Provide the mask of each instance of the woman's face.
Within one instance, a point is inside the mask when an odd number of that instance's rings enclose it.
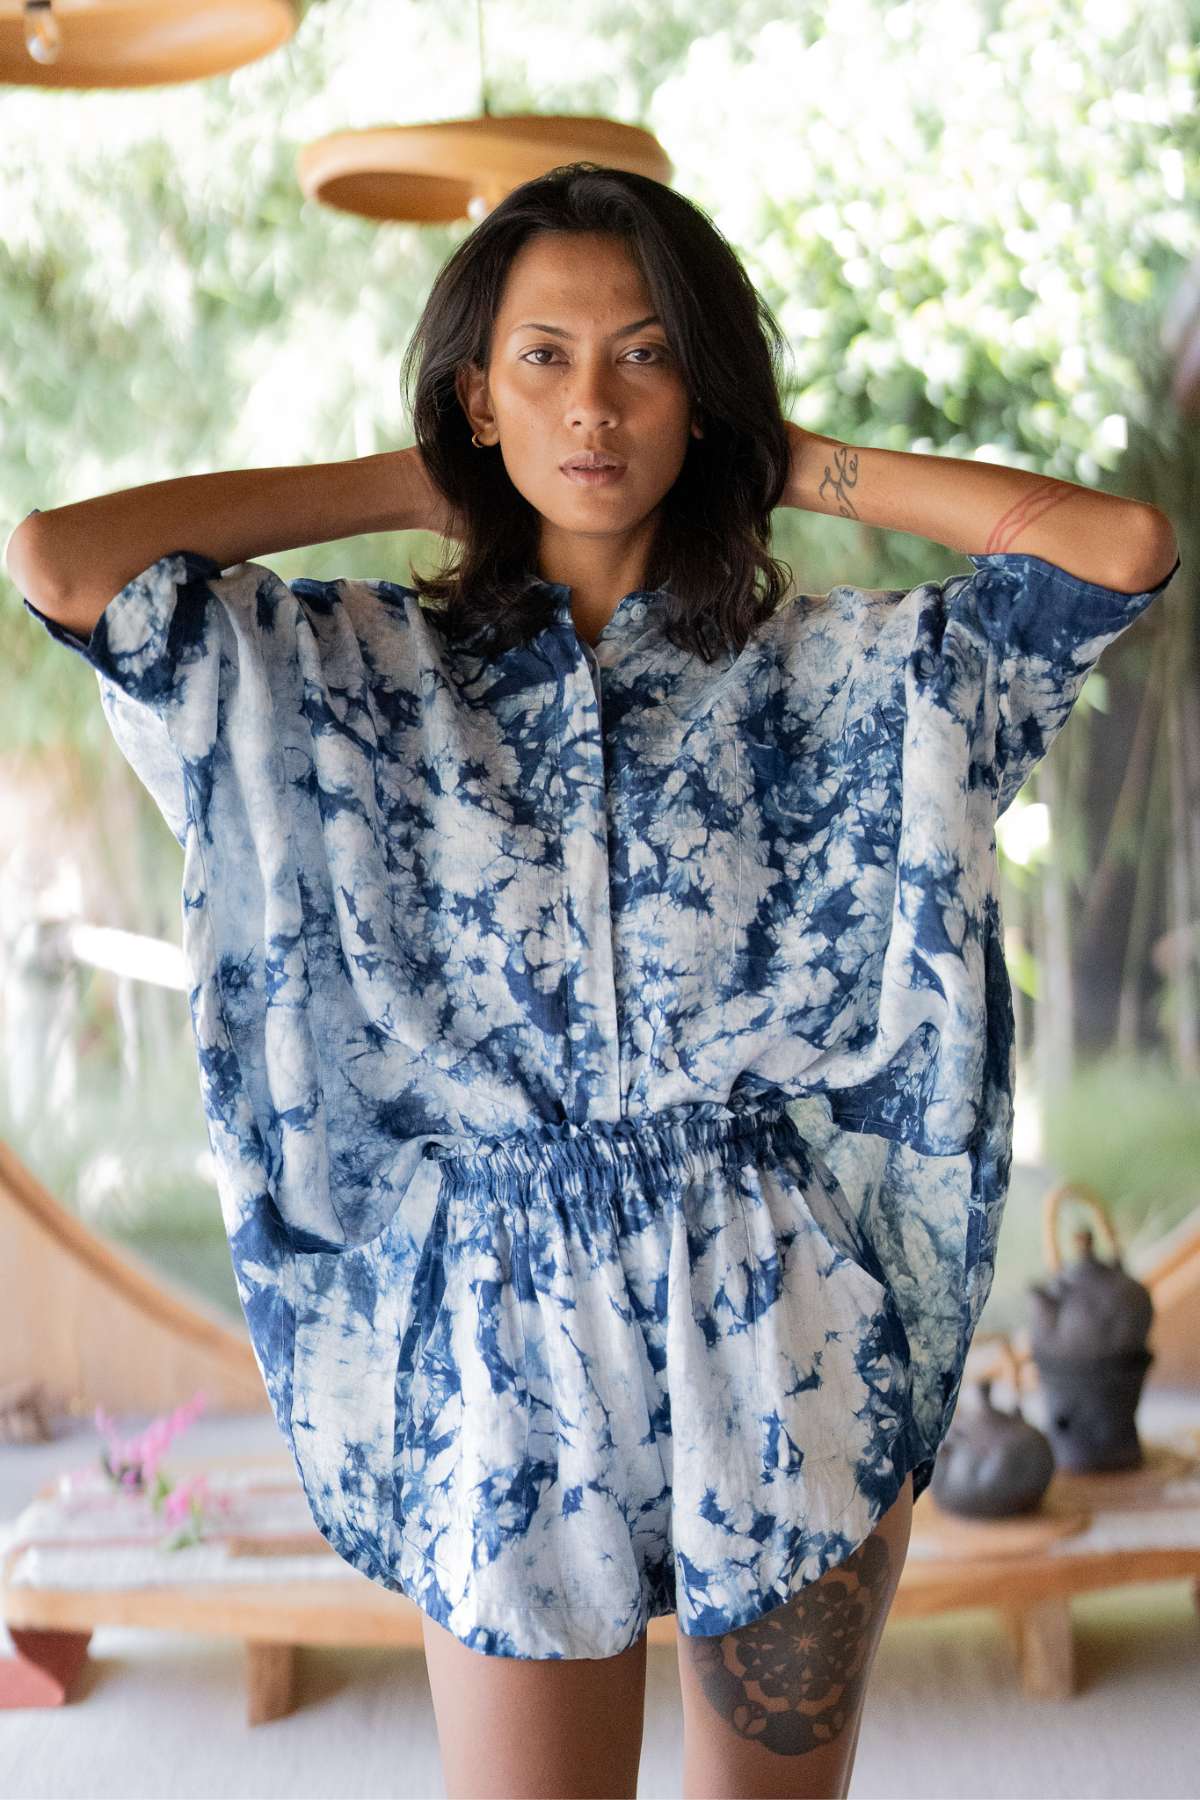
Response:
[[[459,372],[458,393],[474,431],[485,446],[497,445],[512,483],[548,524],[571,536],[620,537],[641,526],[673,484],[683,464],[691,432],[703,435],[693,418],[682,368],[669,348],[663,326],[650,320],[654,307],[640,271],[620,239],[612,235],[541,232],[525,241],[508,271],[494,328],[487,371],[472,366]],[[621,479],[602,485],[579,484],[563,473],[561,464],[588,449],[609,452],[627,464]]]

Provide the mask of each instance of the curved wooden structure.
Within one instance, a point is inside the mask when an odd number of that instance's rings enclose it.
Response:
[[[295,0],[54,0],[48,14],[26,16],[25,0],[0,0],[0,84],[62,88],[126,88],[190,81],[230,73],[275,51],[294,36],[300,22]],[[26,45],[26,30],[32,31],[37,51]]]
[[[1200,1386],[1200,1205],[1139,1263],[1136,1274],[1149,1287],[1155,1310],[1149,1345],[1155,1356],[1146,1379],[1158,1385]]]
[[[305,146],[297,157],[298,182],[307,199],[371,219],[444,223],[489,212],[516,187],[560,165],[585,160],[668,183],[674,167],[653,135],[643,128],[596,116],[527,114],[487,115],[479,117],[338,131]]]
[[[35,1380],[44,1386],[52,1408],[87,1415],[99,1404],[112,1413],[163,1413],[203,1390],[211,1412],[270,1412],[269,1402],[247,1333],[200,1297],[177,1287],[130,1251],[109,1244],[61,1204],[4,1141],[0,1139],[0,1370],[6,1383]]]

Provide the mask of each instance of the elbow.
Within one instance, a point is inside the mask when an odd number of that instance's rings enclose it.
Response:
[[[5,551],[5,564],[10,578],[20,593],[47,615],[53,617],[63,604],[65,596],[40,543],[39,523],[42,514],[34,512],[17,525],[9,539]]]
[[[1136,561],[1126,569],[1125,578],[1129,592],[1143,592],[1163,582],[1173,570],[1180,553],[1174,528],[1167,514],[1155,506],[1147,506],[1142,509],[1142,529],[1137,535]]]

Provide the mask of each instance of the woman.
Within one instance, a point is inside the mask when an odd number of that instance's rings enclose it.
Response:
[[[1174,574],[1171,526],[1154,508],[985,464],[852,449],[786,425],[778,401],[779,331],[730,247],[701,211],[660,183],[580,164],[520,187],[469,235],[440,272],[413,343],[415,449],[347,465],[192,477],[29,516],[8,549],[30,611],[95,667],[111,729],[185,848],[183,932],[204,1100],[241,1299],[265,1384],[322,1532],[346,1561],[419,1604],[449,1794],[635,1794],[649,1616],[677,1614],[688,1795],[845,1794],[870,1664],[989,1282],[1011,1151],[1012,1017],[996,891],[993,823],[1067,718],[1089,667]],[[931,536],[968,554],[975,572],[901,592],[794,596],[766,546],[776,505],[796,504]],[[242,556],[361,531],[426,524],[459,538],[462,553],[438,579],[288,583]],[[570,465],[607,458],[616,473],[581,478]]]

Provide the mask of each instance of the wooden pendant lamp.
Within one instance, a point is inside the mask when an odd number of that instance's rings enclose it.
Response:
[[[373,127],[336,132],[304,147],[297,160],[298,179],[306,198],[371,219],[434,223],[483,218],[511,189],[559,165],[585,160],[668,182],[674,170],[651,132],[602,117],[534,114],[496,115],[489,106],[484,68],[481,0],[476,0],[481,84],[481,115],[414,125]],[[298,0],[0,0],[0,84],[52,87],[129,87],[189,81],[229,72],[270,53],[292,37],[299,23]]]
[[[299,24],[297,0],[0,0],[0,85],[60,88],[118,88],[177,83],[228,73],[271,53],[293,37]]]
[[[334,133],[305,147],[297,159],[299,181],[306,196],[345,211],[376,219],[445,223],[467,217],[477,222],[515,187],[562,164],[586,160],[668,182],[673,166],[649,131],[599,117],[567,115],[491,115],[482,116],[415,125],[372,128]]]
[[[673,167],[651,132],[602,117],[530,114],[496,115],[490,109],[484,61],[482,0],[476,0],[481,96],[480,116],[405,126],[370,128],[334,133],[305,147],[298,158],[298,178],[307,198],[368,218],[442,224],[467,217],[476,223],[516,187],[560,165],[586,160],[668,182]]]

